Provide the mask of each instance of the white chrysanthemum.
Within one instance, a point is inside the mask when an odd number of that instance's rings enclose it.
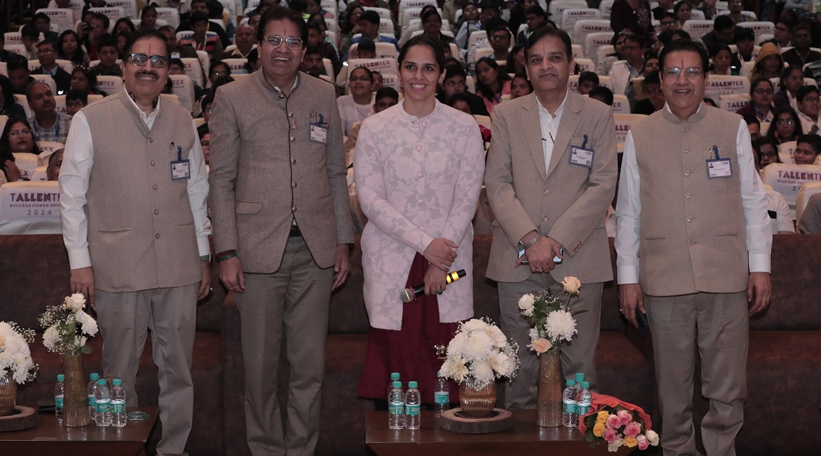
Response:
[[[548,314],[546,321],[545,328],[547,332],[549,340],[566,341],[570,341],[577,332],[575,319],[572,316],[569,311],[557,310]]]
[[[59,339],[59,333],[56,326],[51,326],[44,332],[43,339],[44,345],[49,351],[54,351],[57,343]]]
[[[479,319],[472,319],[462,325],[462,331],[472,332],[473,331],[480,330],[484,329],[487,325],[483,320]]]
[[[499,348],[503,348],[507,346],[508,342],[507,338],[501,330],[496,326],[491,325],[487,327],[486,331],[493,340],[494,346]]]
[[[518,304],[519,309],[524,312],[529,310],[532,315],[532,309],[535,303],[535,296],[529,293],[524,295],[519,299]]]
[[[503,352],[495,353],[490,359],[491,366],[495,372],[501,376],[508,376],[512,373],[514,364],[512,359],[508,355]]]
[[[464,348],[464,353],[468,359],[475,360],[486,359],[492,348],[493,340],[483,331],[472,332]]]
[[[82,332],[90,336],[94,336],[98,331],[98,327],[96,321],[89,315],[83,311],[80,310],[76,312],[76,319],[81,325]]]
[[[489,382],[494,379],[494,373],[492,368],[488,362],[481,360],[477,361],[474,361],[471,366],[472,373],[477,382],[484,384]]]
[[[464,355],[464,348],[467,338],[466,333],[459,333],[449,342],[447,350],[447,355],[449,358],[456,355]]]
[[[452,377],[458,384],[464,381],[469,372],[465,362],[464,358],[458,356],[448,360],[448,368]]]

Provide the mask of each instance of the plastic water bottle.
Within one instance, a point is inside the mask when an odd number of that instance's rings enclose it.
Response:
[[[449,387],[447,379],[442,376],[441,372],[437,372],[437,382],[434,394],[434,400],[435,404],[434,409],[436,418],[440,417],[444,411],[448,410],[450,405],[449,396]]]
[[[57,382],[55,386],[55,411],[56,419],[58,424],[62,424],[64,415],[64,395],[65,391],[64,378],[65,380],[64,374],[57,374]]]
[[[98,427],[107,427],[111,425],[112,419],[110,405],[110,393],[105,379],[100,378],[98,381],[95,393],[95,407],[96,405],[95,422]]]
[[[577,390],[575,384],[575,380],[570,379],[566,381],[566,387],[563,392],[563,399],[562,397],[563,404],[562,423],[564,427],[574,428],[578,426],[578,415],[576,412],[576,396]]]
[[[577,396],[581,389],[581,384],[584,380],[584,373],[579,372],[575,374],[575,380],[577,392]]]
[[[404,396],[401,382],[395,380],[392,384],[388,399],[389,405],[389,428],[393,430],[400,430],[404,428]]]
[[[112,421],[111,425],[114,427],[125,427],[127,422],[126,405],[126,396],[124,388],[123,389],[121,379],[113,379],[113,386],[111,392],[111,403]]]
[[[417,381],[409,381],[408,385],[408,389],[405,394],[405,410],[406,414],[405,425],[405,429],[416,430],[420,429],[421,421],[421,396],[419,391],[417,388]]]
[[[578,396],[578,399],[576,405],[576,416],[577,424],[579,418],[588,412],[591,406],[592,402],[592,395],[589,389],[589,382],[583,381],[581,385],[581,391]]]
[[[390,374],[390,379],[387,390],[389,393],[393,386],[393,382],[400,381],[400,373],[396,372],[394,372]]]
[[[97,385],[97,381],[99,378],[99,373],[90,373],[90,381],[87,387],[87,402],[89,411],[89,415],[92,420],[96,419],[95,418],[96,411],[95,398],[95,393]]]

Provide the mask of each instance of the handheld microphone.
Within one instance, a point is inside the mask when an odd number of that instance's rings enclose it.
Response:
[[[417,296],[423,295],[425,286],[423,283],[412,288],[405,288],[400,294],[400,298],[404,304],[410,302]],[[450,284],[458,280],[466,275],[466,271],[463,269],[456,271],[447,273],[446,280],[447,284]]]

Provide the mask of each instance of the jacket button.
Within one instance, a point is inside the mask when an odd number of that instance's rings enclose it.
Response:
[[[296,164],[296,159],[291,159],[291,164]]]
[[[292,212],[296,212],[297,211],[297,207],[294,206],[291,208]]]
[[[290,139],[290,141],[293,141],[291,142],[295,141],[295,137],[293,136],[291,136]]]
[[[688,170],[689,171],[685,171],[684,175],[687,177],[689,177],[691,174],[692,173]]]
[[[688,154],[690,150],[686,148],[683,151],[684,154]]]
[[[418,205],[421,206],[424,204],[424,200],[420,199],[418,199],[417,202]]]
[[[154,139],[153,141],[153,137],[149,137],[149,142],[152,143],[153,143]]]
[[[158,233],[156,234],[155,235],[155,239],[159,239],[160,238],[160,234]]]
[[[688,199],[692,198],[691,197],[691,194],[689,193],[688,193],[684,196]]]
[[[422,173],[421,171],[417,173],[417,177],[420,178],[422,178],[424,176],[423,171]]]
[[[542,221],[546,221],[548,220],[548,216],[547,215],[543,215],[542,217]]]
[[[153,160],[151,160],[150,163],[151,166],[155,166],[155,161]]]
[[[292,182],[292,187],[295,188],[297,187],[297,183],[295,181],[293,184]]]
[[[695,245],[695,241],[691,240],[687,243],[691,246]]]
[[[550,194],[549,193],[549,190],[544,190],[543,194],[546,195]]]
[[[692,222],[693,218],[692,216],[689,216],[686,218],[687,222]]]
[[[294,117],[294,113],[292,112],[290,112],[289,115],[290,118],[293,118]]]
[[[158,215],[159,211],[158,209],[155,209],[154,212],[155,215]]]
[[[151,187],[155,190],[157,190],[158,186],[156,184]]]

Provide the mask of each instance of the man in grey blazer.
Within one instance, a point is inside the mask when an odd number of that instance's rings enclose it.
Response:
[[[307,28],[301,16],[292,10],[273,6],[263,14],[258,31],[258,46],[262,69],[242,80],[218,88],[209,125],[211,134],[210,204],[222,281],[234,292],[241,318],[243,355],[245,368],[245,419],[248,445],[253,455],[288,454],[313,455],[319,432],[320,394],[324,369],[324,355],[331,291],[343,283],[349,271],[348,257],[353,238],[340,122],[332,85],[298,71],[307,44]],[[282,336],[287,340],[287,358],[290,365],[287,424],[284,434],[277,395],[277,372]]]
[[[492,138],[485,177],[488,199],[496,217],[487,275],[498,282],[502,330],[519,343],[521,364],[519,378],[506,386],[506,408],[535,408],[538,359],[527,347],[530,342],[528,321],[519,312],[517,301],[523,294],[548,289],[556,296],[562,292],[561,282],[565,276],[577,276],[583,284],[578,298],[573,299],[571,309],[577,322],[578,334],[572,342],[563,344],[561,355],[563,374],[570,379],[577,372],[584,372],[592,388],[596,387],[595,353],[598,342],[602,283],[613,279],[604,220],[605,213],[614,195],[617,174],[615,129],[612,113],[608,106],[570,92],[566,85],[575,65],[572,56],[570,39],[564,31],[541,29],[530,36],[526,44],[527,71],[535,93],[497,106],[493,110]],[[562,259],[561,264],[554,262],[554,256]],[[519,250],[526,252],[518,259]]]

